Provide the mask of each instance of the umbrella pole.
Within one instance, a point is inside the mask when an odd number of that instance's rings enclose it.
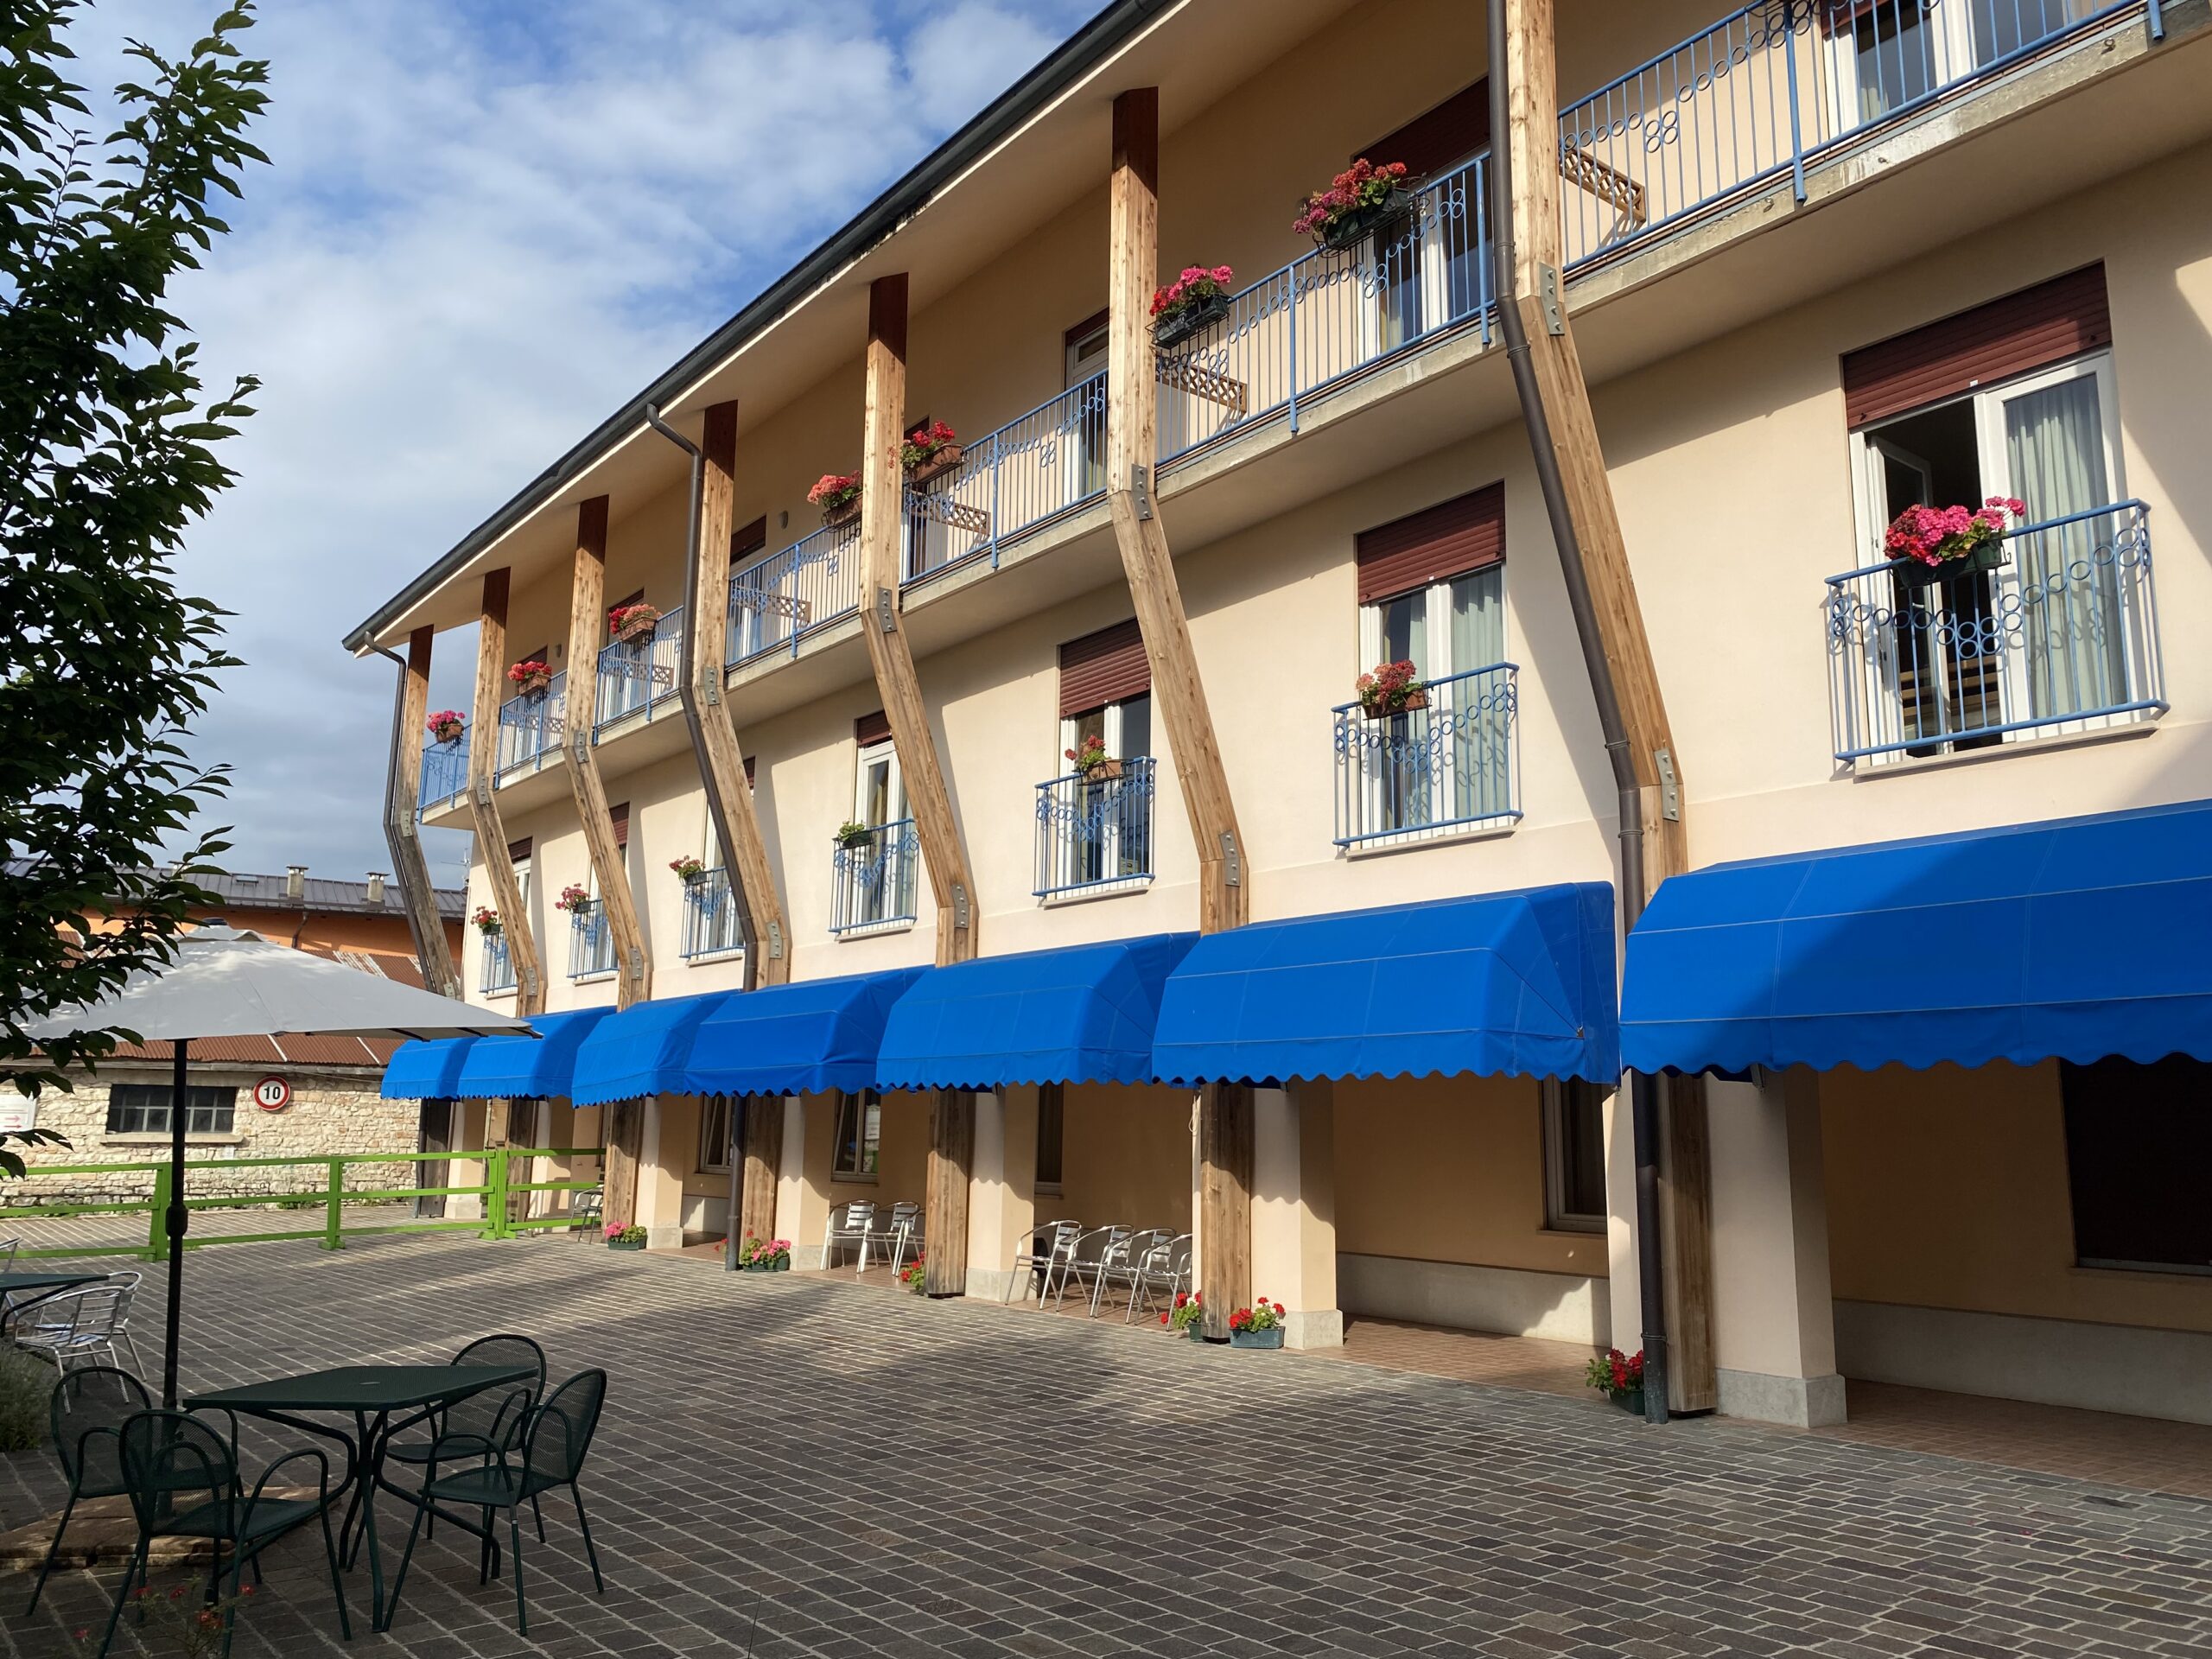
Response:
[[[188,1212],[185,1205],[188,1058],[188,1039],[177,1039],[173,1048],[171,1173],[169,1202],[165,1218],[168,1243],[168,1270],[166,1313],[166,1344],[163,1370],[162,1403],[167,1409],[177,1407],[182,1260]]]

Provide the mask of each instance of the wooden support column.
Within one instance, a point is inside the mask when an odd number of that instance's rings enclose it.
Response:
[[[732,1238],[739,1241],[748,1235],[764,1240],[775,1236],[779,1179],[780,1175],[785,1127],[785,1101],[783,1096],[755,1096],[741,1102],[742,1122],[738,1199]]]
[[[461,979],[449,947],[444,922],[437,909],[432,882],[420,843],[417,817],[434,632],[428,624],[410,632],[393,760],[385,838],[394,862],[394,873],[426,985],[437,994],[458,999],[464,995]]]
[[[607,1222],[629,1225],[634,1221],[639,1185],[639,1162],[642,1152],[645,1102],[631,1098],[602,1107],[602,1215]]]
[[[1688,868],[1681,753],[1672,737],[1565,297],[1553,0],[1498,0],[1506,7],[1516,302],[1529,341],[1530,360],[1620,702],[1643,810],[1646,891]],[[1703,1090],[1694,1083],[1668,1087],[1662,1163],[1662,1222],[1669,1293],[1669,1372],[1673,1409],[1711,1410],[1717,1402],[1717,1371],[1712,1337],[1709,1159]]]
[[[617,1008],[626,1008],[651,996],[651,969],[627,870],[626,849],[616,841],[607,799],[591,741],[595,714],[599,636],[603,626],[608,497],[586,499],[578,507],[563,728],[566,769],[599,889],[599,899],[616,948]]]
[[[1110,193],[1107,499],[1151,672],[1154,703],[1172,752],[1199,862],[1200,930],[1213,932],[1242,925],[1247,918],[1241,835],[1154,486],[1157,421],[1156,359],[1147,318],[1157,274],[1158,92],[1149,87],[1125,91],[1114,100]],[[1207,1085],[1198,1100],[1200,1279],[1208,1336],[1225,1339],[1229,1314],[1250,1300],[1250,1179],[1254,1128],[1250,1090],[1238,1085]]]
[[[745,774],[741,747],[724,700],[738,404],[732,400],[707,408],[703,436],[696,590],[688,596],[697,666],[696,691],[706,755],[702,777],[723,864],[748,924],[747,934],[757,959],[755,982],[764,987],[789,982],[788,923]],[[772,1181],[769,1192],[766,1227],[772,1227]]]
[[[468,798],[477,836],[477,851],[485,866],[504,931],[517,985],[516,1013],[525,1017],[543,1012],[545,988],[541,954],[530,923],[493,786],[497,750],[498,713],[505,666],[510,572],[504,568],[486,573],[483,578],[478,659],[469,733]]]

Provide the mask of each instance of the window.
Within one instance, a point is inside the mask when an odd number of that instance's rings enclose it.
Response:
[[[1065,1098],[1063,1084],[1047,1084],[1039,1086],[1034,1190],[1039,1195],[1057,1196],[1062,1193]]]
[[[1068,410],[1072,438],[1067,448],[1069,474],[1066,485],[1068,504],[1105,488],[1106,421],[1105,400],[1103,394]],[[1103,311],[1066,332],[1065,349],[1065,386],[1071,391],[1104,374],[1108,365],[1110,315]]]
[[[1604,1231],[1607,1224],[1608,1211],[1603,1105],[1607,1092],[1583,1079],[1545,1079],[1542,1088],[1547,1228],[1557,1230]]]
[[[1108,883],[1137,885],[1149,880],[1154,770],[1151,751],[1150,671],[1140,626],[1133,619],[1062,645],[1059,650],[1059,726],[1050,781],[1039,789],[1036,892],[1041,896]],[[1092,742],[1101,746],[1109,765],[1092,775],[1078,775],[1067,756]]]
[[[1378,302],[1380,337],[1371,344],[1374,351],[1395,349],[1443,322],[1471,314],[1478,301],[1480,249],[1473,228],[1480,213],[1466,200],[1476,181],[1469,168],[1490,146],[1487,79],[1479,79],[1418,118],[1356,153],[1378,164],[1396,162],[1407,165],[1412,181],[1424,186],[1422,212],[1402,225],[1396,239],[1374,246],[1375,290]]]
[[[874,1181],[878,1175],[880,1132],[880,1097],[872,1090],[858,1093],[844,1092],[840,1094],[836,1128],[836,1152],[833,1178],[841,1180]]]
[[[2186,1057],[2171,1057],[2147,1065],[2112,1058],[2085,1066],[2063,1063],[2060,1069],[2076,1260],[2083,1267],[2199,1274],[2212,1273],[2212,1207],[2202,1202],[2202,1173],[2212,1154],[2212,1116],[2202,1109],[2212,1078],[2212,1066]]]
[[[879,712],[855,722],[857,749],[854,804],[850,820],[868,832],[849,842],[841,841],[835,849],[833,931],[838,933],[906,926],[914,920],[918,842],[910,817],[898,755],[885,716]]]
[[[700,1141],[697,1166],[701,1172],[728,1172],[732,1161],[734,1121],[730,1096],[718,1095],[707,1097],[702,1103]]]
[[[111,1084],[108,1098],[106,1132],[111,1135],[173,1134],[171,1110],[174,1092],[168,1084]],[[232,1133],[236,1087],[188,1086],[186,1128],[188,1135],[221,1135]]]
[[[1815,9],[1827,40],[1832,96],[1838,132],[1847,132],[1879,119],[2006,56],[2065,29],[2093,9],[2083,0],[2005,0],[1964,6],[1939,0],[1823,0]]]

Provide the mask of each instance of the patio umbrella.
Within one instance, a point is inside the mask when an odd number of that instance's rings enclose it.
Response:
[[[504,1033],[535,1035],[526,1021],[474,1007],[219,925],[207,925],[183,938],[172,963],[135,973],[111,995],[30,1024],[27,1033],[35,1041],[84,1030],[121,1028],[145,1041],[173,1044],[171,1198],[166,1217],[169,1253],[163,1404],[176,1404],[182,1252],[188,1218],[185,1200],[188,1046],[194,1039],[293,1034],[430,1039]]]

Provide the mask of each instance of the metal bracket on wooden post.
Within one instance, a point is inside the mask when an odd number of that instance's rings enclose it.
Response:
[[[1232,887],[1241,886],[1241,861],[1235,836],[1232,832],[1225,830],[1221,832],[1219,838],[1225,863],[1224,885]]]
[[[772,960],[783,958],[785,952],[783,932],[780,923],[771,920],[767,925],[768,955]]]
[[[1681,801],[1679,786],[1670,748],[1663,745],[1656,748],[1654,758],[1660,785],[1662,817],[1668,822],[1678,823],[1681,820]]]
[[[699,699],[702,706],[710,707],[719,706],[722,694],[722,671],[709,665],[702,665],[699,671],[698,686]]]
[[[1562,336],[1566,331],[1565,312],[1561,297],[1560,272],[1555,266],[1540,263],[1537,266],[1539,302],[1543,312],[1548,334],[1554,336]]]
[[[963,884],[955,883],[952,887],[954,917],[956,931],[966,931],[970,925],[970,912],[968,891]]]
[[[1147,521],[1154,518],[1150,469],[1144,462],[1132,462],[1130,493],[1132,497],[1134,515],[1138,521]]]
[[[880,632],[887,634],[897,632],[897,615],[895,596],[890,588],[878,587],[875,596],[875,607]]]
[[[480,806],[490,806],[492,800],[492,782],[488,777],[476,777],[470,780],[471,798],[474,804]]]
[[[588,761],[591,733],[588,728],[579,728],[569,734],[571,756],[575,765],[582,769]]]
[[[630,971],[632,978],[642,980],[645,973],[645,966],[641,950],[633,945],[627,952]]]

